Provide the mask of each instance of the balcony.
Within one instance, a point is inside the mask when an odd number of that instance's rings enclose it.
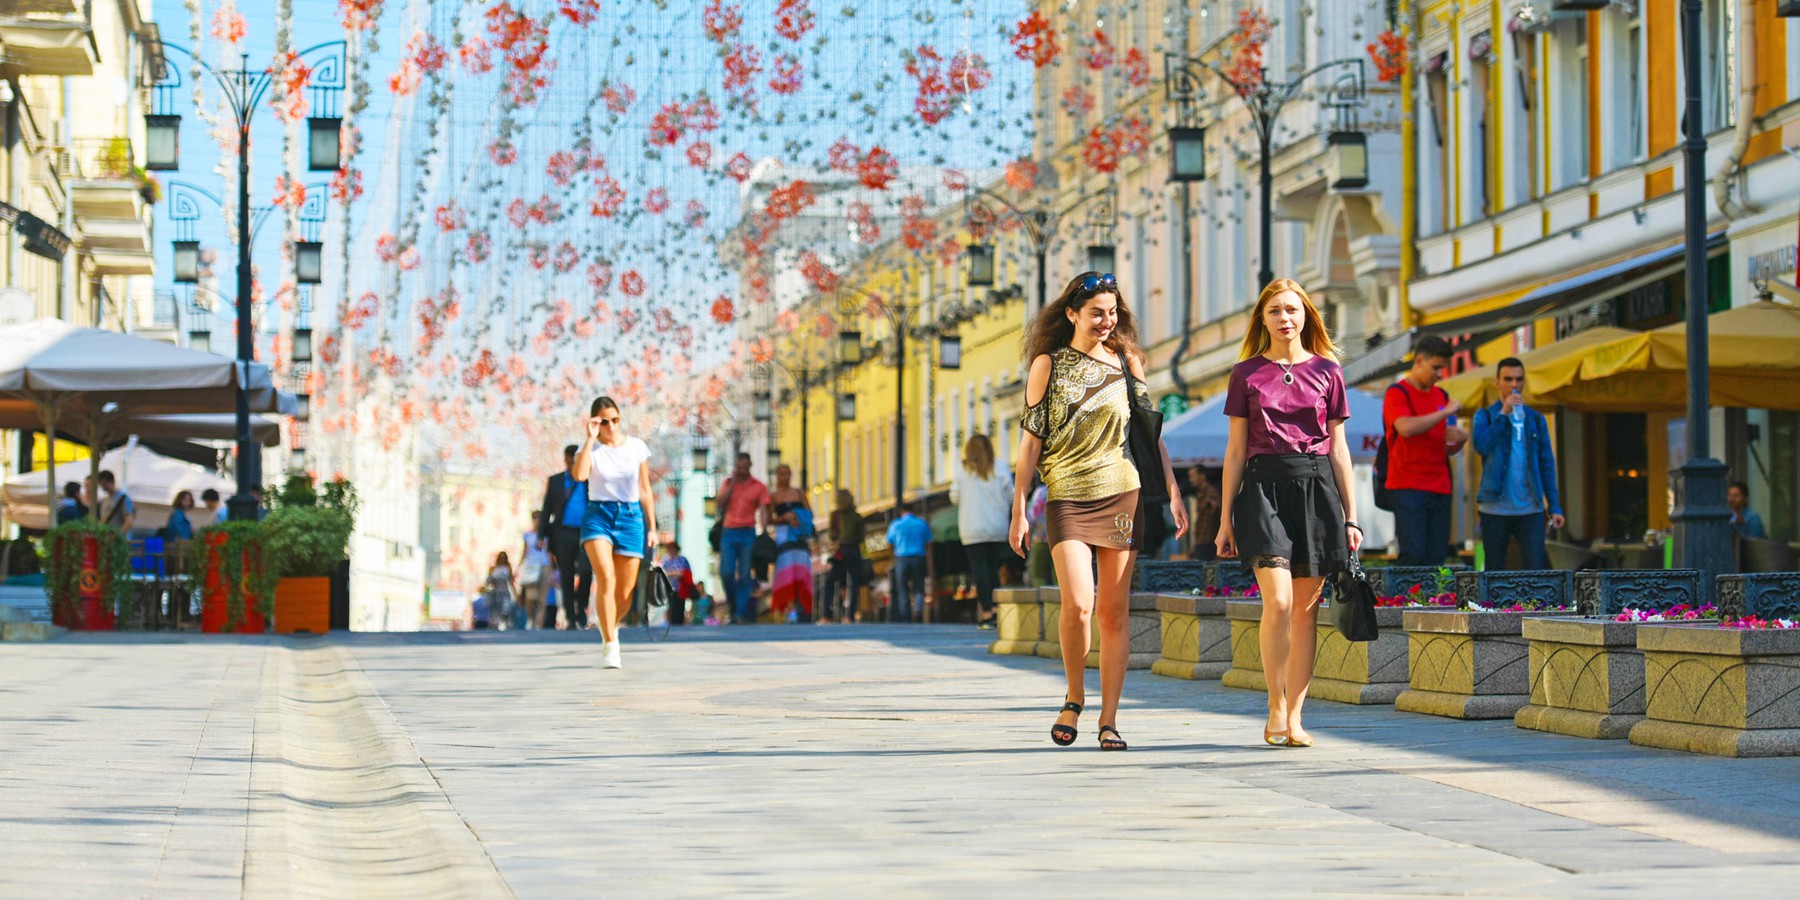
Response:
[[[22,75],[61,76],[92,76],[99,55],[91,23],[91,0],[8,0],[0,7],[0,61],[15,67]]]
[[[125,138],[92,138],[73,141],[63,161],[61,176],[68,189],[77,216],[87,224],[98,220],[132,222],[143,220],[146,207],[160,196],[161,186],[150,174],[137,165],[130,141]]]

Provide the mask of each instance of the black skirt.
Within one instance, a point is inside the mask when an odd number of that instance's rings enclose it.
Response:
[[[1253,566],[1290,568],[1294,577],[1328,577],[1348,564],[1349,553],[1343,509],[1329,457],[1306,454],[1257,455],[1246,462],[1242,487],[1232,502],[1231,513],[1238,556]],[[1273,560],[1287,560],[1287,566],[1276,565]]]

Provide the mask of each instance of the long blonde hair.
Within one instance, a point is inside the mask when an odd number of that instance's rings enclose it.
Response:
[[[1273,281],[1262,290],[1253,312],[1240,352],[1240,361],[1260,356],[1272,347],[1272,337],[1262,317],[1267,305],[1278,294],[1291,291],[1300,298],[1305,312],[1305,320],[1301,335],[1302,346],[1310,353],[1335,361],[1339,359],[1338,352],[1322,317],[1307,292],[1295,280],[1281,278]]]
[[[964,469],[984,481],[993,477],[995,456],[991,441],[986,435],[977,433],[973,435],[965,442],[962,453],[962,461]]]

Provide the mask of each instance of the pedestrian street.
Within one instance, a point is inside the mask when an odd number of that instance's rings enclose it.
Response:
[[[339,635],[318,639],[81,635],[11,648],[0,672],[0,896],[1004,896],[1270,894],[1690,895],[1702,891],[1772,893],[1800,871],[1800,760],[1714,758],[1522,731],[1507,721],[1461,722],[1316,701],[1308,707],[1315,749],[1273,749],[1259,742],[1262,694],[1132,672],[1119,724],[1130,751],[1098,753],[1090,715],[1074,747],[1055,748],[1046,735],[1060,698],[1061,673],[1051,660],[987,655],[988,634],[960,626],[682,629],[660,644],[626,633],[623,670],[601,670],[593,635],[564,632]]]

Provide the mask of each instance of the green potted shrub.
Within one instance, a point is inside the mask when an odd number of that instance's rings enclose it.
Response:
[[[347,557],[357,503],[354,489],[341,478],[316,489],[310,475],[294,474],[280,488],[266,492],[272,510],[263,522],[267,531],[269,560],[278,580],[275,590],[275,630],[279,633],[309,632],[317,634],[330,630],[331,575]]]
[[[118,531],[88,518],[56,526],[45,536],[48,560],[46,579],[54,624],[76,630],[114,630],[118,621],[135,622],[137,610],[136,585],[131,581],[128,543]]]

